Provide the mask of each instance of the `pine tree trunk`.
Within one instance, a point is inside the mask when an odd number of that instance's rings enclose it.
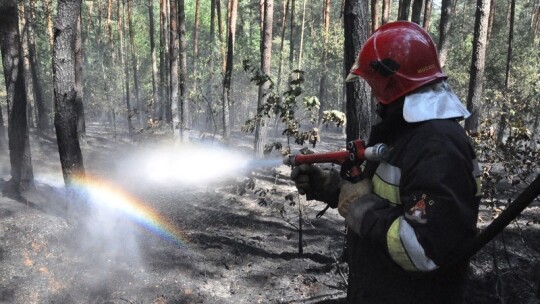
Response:
[[[424,11],[423,26],[425,30],[429,32],[429,31],[431,24],[431,18],[432,4],[433,4],[432,0],[426,0],[425,2]]]
[[[179,102],[179,46],[178,21],[177,0],[170,0],[170,46],[169,44],[170,50],[169,52],[170,56],[170,73],[169,77],[170,85],[171,110],[170,110],[172,117],[172,130],[175,138],[180,139],[180,134],[179,130],[181,116]]]
[[[188,131],[190,127],[189,115],[190,111],[189,104],[187,97],[187,56],[186,33],[186,25],[184,4],[184,0],[178,0],[178,14],[179,22],[178,20],[179,32],[179,100],[181,117],[180,126],[180,137],[181,141],[186,142],[188,141]]]
[[[199,37],[200,15],[200,0],[196,0],[195,9],[195,17],[193,33],[193,53],[192,58],[193,62],[192,67],[193,70],[192,75],[193,87],[192,91],[195,96],[198,96],[197,91],[198,93],[198,77],[197,72],[198,74],[199,46]],[[199,118],[197,118],[197,119],[199,123]]]
[[[84,174],[84,170],[83,159],[79,143],[77,128],[77,116],[76,103],[77,95],[75,73],[75,43],[77,32],[77,21],[80,15],[81,7],[81,0],[72,1],[64,0],[59,0],[54,29],[53,76],[55,103],[55,114],[54,121],[56,132],[61,165],[65,183],[69,188],[73,183],[73,179]]]
[[[266,75],[270,75],[272,48],[272,42],[273,34],[272,30],[273,24],[273,15],[274,11],[273,6],[273,0],[265,0],[264,5],[263,40],[263,46],[261,62],[261,70]],[[255,135],[255,155],[258,159],[263,157],[264,145],[267,134],[267,122],[265,118],[261,118],[256,124]],[[269,86],[268,80],[259,86],[258,101],[258,108],[260,108],[266,101],[267,96],[264,95]]]
[[[75,44],[75,88],[76,92],[75,101],[75,105],[77,121],[77,128],[79,143],[84,143],[86,135],[86,129],[84,109],[83,98],[84,73],[83,68],[83,55],[81,35],[82,28],[80,11],[79,11],[76,25]]]
[[[287,18],[289,6],[289,0],[283,0],[283,15],[281,25],[282,25],[281,30],[280,44],[279,53],[279,63],[278,68],[277,83],[277,87],[279,93],[280,91],[281,83],[282,79],[283,59],[283,53],[285,37],[286,25]]]
[[[30,64],[32,81],[34,90],[34,96],[35,106],[37,113],[37,125],[39,131],[49,131],[51,126],[50,121],[51,108],[48,107],[43,90],[43,85],[41,67],[40,63],[37,57],[36,48],[34,26],[34,0],[30,0],[28,9],[26,11],[26,17],[28,30],[29,54],[29,60]]]
[[[154,117],[157,111],[157,107],[160,103],[159,94],[157,63],[155,41],[154,11],[154,0],[148,0],[149,20],[149,32],[150,48],[152,64],[152,98],[148,104],[147,111],[147,115],[149,119]]]
[[[383,1],[382,6],[382,19],[381,24],[385,24],[389,22],[390,3],[390,1],[392,0],[381,0]]]
[[[298,55],[297,69],[300,70],[302,69],[302,62],[303,50],[303,46],[305,27],[306,8],[306,4],[307,0],[303,0],[303,8],[301,26],[300,40],[300,44],[299,48]]]
[[[290,48],[289,53],[289,70],[292,71],[294,62],[295,39],[294,37],[295,31],[295,0],[291,0],[290,19],[290,23],[289,48]]]
[[[371,24],[372,22],[371,31],[374,32],[379,26],[379,0],[371,0]]]
[[[133,24],[132,17],[132,0],[127,0],[128,20],[129,33],[130,41],[130,51],[133,74],[134,85],[135,99],[136,102],[139,125],[140,128],[144,128],[145,124],[144,123],[144,115],[143,110],[142,103],[140,99],[140,92],[139,77],[138,62],[137,53],[135,49],[134,34]]]
[[[118,7],[118,26],[119,40],[121,44],[120,49],[120,53],[121,65],[124,70],[124,83],[126,107],[127,118],[128,128],[128,133],[131,139],[133,134],[132,111],[130,95],[129,74],[129,67],[127,62],[129,61],[127,49],[127,44],[126,40],[124,36],[125,26],[125,0],[122,0],[122,13],[120,17],[120,7]]]
[[[510,71],[512,55],[513,47],[514,22],[515,20],[515,0],[511,0],[510,3],[509,29],[508,36],[506,65],[505,72],[505,81],[504,94],[505,98],[503,100],[504,104],[503,105],[502,114],[500,118],[496,140],[497,144],[502,144],[505,131],[507,126],[508,114],[507,114],[509,106],[508,104],[510,99],[509,94],[509,89]]]
[[[169,25],[167,21],[168,20],[169,10],[168,0],[160,0],[160,102],[161,100],[160,109],[160,119],[169,123],[171,122],[170,108],[169,81],[169,43],[169,30],[168,32]]]
[[[453,13],[453,2],[457,0],[442,0],[441,5],[441,16],[439,26],[439,37],[438,46],[439,60],[441,67],[445,66],[449,45],[449,34]]]
[[[344,34],[345,38],[344,43],[344,56],[345,72],[348,73],[350,68],[354,65],[359,50],[364,42],[370,34],[368,1],[361,1],[345,0],[344,11]],[[346,82],[346,138],[347,142],[353,140],[360,138],[366,139],[369,133],[371,112],[370,108],[371,102],[371,94],[368,85],[364,81]],[[360,303],[363,301],[359,297],[360,291],[358,288],[358,266],[356,262],[356,252],[359,248],[359,237],[353,232],[350,229],[347,234],[347,249],[345,252],[349,266],[349,272],[347,296],[347,303]]]
[[[411,17],[411,21],[420,25],[421,23],[421,15],[423,7],[423,0],[413,0]]]
[[[411,0],[399,0],[398,15],[398,20],[408,20],[410,13]]]
[[[27,121],[27,103],[25,89],[25,82],[23,72],[23,62],[18,23],[18,12],[16,0],[5,0],[0,5],[0,45],[2,60],[4,77],[6,88],[7,98],[8,132],[9,150],[11,170],[11,177],[10,185],[17,195],[26,190],[34,187],[34,180],[29,140],[29,133]]]
[[[467,99],[467,109],[471,112],[471,116],[465,120],[465,130],[473,134],[478,132],[479,121],[481,113],[481,106],[480,102],[483,91],[483,81],[484,75],[486,54],[487,32],[488,25],[490,0],[477,0],[477,6],[475,16],[475,26],[473,44],[473,51],[470,70],[470,74],[469,87]]]
[[[231,86],[233,65],[234,53],[236,30],[237,10],[238,4],[238,0],[232,0],[230,7],[228,27],[227,44],[227,56],[225,74],[223,82],[223,136],[226,143],[230,143],[231,130],[230,115],[229,111],[230,105],[230,92]]]
[[[327,79],[326,77],[327,71],[328,44],[330,20],[330,0],[324,0],[324,29],[322,57],[321,59],[322,67],[319,84],[319,100],[320,104],[318,116],[318,120],[317,125],[321,129],[324,113],[327,107],[326,93]]]

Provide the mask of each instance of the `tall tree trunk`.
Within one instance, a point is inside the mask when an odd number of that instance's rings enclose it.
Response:
[[[119,40],[121,44],[120,49],[120,54],[121,64],[124,70],[124,83],[126,107],[127,120],[128,126],[128,132],[131,139],[133,132],[132,113],[132,109],[130,96],[130,92],[129,77],[130,79],[128,61],[129,61],[127,47],[127,43],[124,35],[125,27],[125,1],[127,0],[122,0],[122,13],[120,17],[120,7],[118,7],[118,26]]]
[[[226,143],[230,142],[231,129],[229,107],[230,109],[230,93],[232,76],[235,40],[238,0],[231,0],[230,7],[228,26],[227,45],[227,56],[225,73],[223,83],[223,136]]]
[[[85,141],[86,131],[85,116],[84,111],[83,96],[84,92],[83,87],[84,82],[83,59],[82,41],[81,39],[82,23],[81,25],[82,19],[79,11],[76,25],[75,44],[75,88],[76,92],[75,99],[75,106],[77,121],[77,128],[79,143],[83,143]]]
[[[29,140],[29,134],[26,109],[27,103],[25,89],[25,82],[23,72],[23,62],[18,23],[18,12],[16,0],[4,0],[0,4],[0,39],[4,77],[7,95],[8,129],[9,150],[11,170],[11,179],[10,184],[15,192],[19,194],[26,189],[34,187],[34,181]]]
[[[412,0],[399,0],[398,15],[398,20],[407,20],[409,19],[411,3]]]
[[[159,102],[159,93],[158,78],[157,63],[155,41],[154,13],[154,0],[148,0],[149,20],[149,32],[150,48],[152,64],[152,99],[148,104],[147,113],[148,119],[153,118],[156,113]]]
[[[283,53],[285,37],[286,25],[287,18],[289,6],[289,0],[283,0],[283,15],[281,25],[282,25],[281,32],[280,42],[279,55],[279,63],[278,68],[277,83],[277,87],[279,93],[280,91],[282,77],[283,59]]]
[[[169,60],[169,26],[168,22],[169,18],[169,9],[168,0],[160,0],[160,102],[161,100],[160,109],[160,119],[169,123],[171,122],[170,108],[169,81],[170,69]]]
[[[487,35],[488,19],[490,0],[477,0],[477,6],[475,16],[475,26],[473,44],[473,51],[470,70],[470,74],[469,87],[467,99],[467,109],[471,112],[471,116],[465,120],[465,130],[473,134],[478,132],[479,121],[481,113],[481,98],[483,91],[483,79],[485,67]]]
[[[175,138],[180,138],[180,131],[175,131],[180,128],[181,118],[178,93],[179,95],[179,45],[178,22],[177,0],[170,0],[170,52],[169,50],[170,58],[170,73],[169,77],[170,85],[171,110],[170,110],[172,117],[172,130],[175,135]]]
[[[290,25],[289,46],[289,70],[291,70],[292,72],[294,61],[295,39],[294,37],[295,31],[295,1],[296,0],[291,0],[290,19]]]
[[[219,0],[215,0],[215,3],[217,15],[218,30],[221,55],[222,60],[221,61],[222,71],[226,70],[225,69],[226,53],[225,49],[223,24],[221,23],[223,22],[221,12],[221,1]]]
[[[53,23],[52,21],[53,15],[52,0],[45,0],[46,12],[47,31],[49,39],[49,42],[51,53],[53,52],[53,42],[54,38],[53,29]]]
[[[111,97],[111,84],[109,80],[109,75],[110,71],[106,68],[109,67],[114,66],[115,57],[114,54],[114,44],[112,35],[111,8],[111,0],[108,0],[106,5],[107,13],[106,19],[107,29],[107,34],[103,33],[101,26],[101,13],[98,13],[98,23],[97,36],[99,53],[99,57],[103,87],[107,102],[106,108],[108,113],[114,113],[114,103]],[[108,40],[108,45],[105,44],[104,40]],[[98,2],[98,7],[100,7],[100,2]],[[105,35],[108,35],[108,38],[105,38]]]
[[[425,2],[424,11],[423,26],[425,30],[429,32],[429,31],[431,24],[431,18],[432,4],[433,4],[432,0],[426,0]]]
[[[193,33],[193,63],[192,67],[193,71],[192,73],[193,77],[192,76],[193,86],[193,93],[197,96],[198,78],[198,74],[197,76],[198,71],[199,49],[199,37],[200,15],[200,0],[196,0],[195,9],[195,17]]]
[[[188,142],[188,130],[190,126],[190,121],[189,123],[190,114],[189,103],[187,97],[187,88],[186,84],[187,80],[187,56],[186,33],[186,25],[184,4],[184,0],[178,0],[179,36],[179,65],[180,63],[179,72],[179,100],[181,116],[180,127],[180,137],[183,142]]]
[[[447,56],[449,47],[449,35],[453,13],[453,9],[455,0],[442,0],[441,5],[441,16],[439,26],[439,40],[437,45],[439,56],[439,60],[441,67],[445,66]]]
[[[215,0],[211,0],[210,33],[210,37],[209,46],[210,44],[209,53],[209,64],[208,71],[209,69],[208,77],[209,77],[205,91],[206,98],[207,102],[207,106],[206,127],[209,128],[211,122],[210,121],[214,122],[214,133],[217,132],[216,127],[213,109],[213,85],[213,80],[215,61],[215,56],[214,47],[216,43],[215,39],[216,15],[216,9],[215,11],[216,2]]]
[[[321,59],[322,67],[319,84],[319,100],[320,104],[318,116],[318,120],[317,124],[321,129],[324,114],[323,114],[327,107],[326,92],[327,81],[326,76],[327,72],[328,44],[329,35],[330,17],[330,0],[325,0],[324,5],[324,29],[322,57]]]
[[[379,0],[371,0],[371,24],[372,22],[371,31],[374,32],[379,26]]]
[[[382,19],[381,24],[385,24],[389,22],[389,18],[390,6],[391,0],[381,0],[383,1],[382,6]]]
[[[264,7],[263,38],[263,46],[261,62],[261,70],[266,75],[270,75],[272,48],[272,42],[273,34],[272,30],[273,26],[273,15],[274,11],[273,6],[273,0],[265,0]],[[264,144],[266,139],[267,127],[266,118],[262,118],[256,123],[255,136],[255,156],[258,158],[263,158]],[[268,80],[259,86],[257,109],[260,108],[266,101],[265,93],[269,86]]]
[[[132,0],[127,0],[128,18],[128,22],[130,42],[130,52],[132,64],[134,85],[135,97],[136,104],[137,108],[139,125],[140,129],[145,127],[143,115],[144,116],[142,104],[140,97],[139,73],[138,68],[138,62],[137,53],[135,49],[134,33],[132,17]]]
[[[363,81],[346,82],[346,116],[347,120],[346,131],[346,142],[360,138],[367,139],[370,129],[371,124],[370,120],[371,114],[371,94],[368,85]],[[346,74],[353,65],[357,58],[358,51],[370,34],[370,28],[368,23],[369,15],[367,1],[359,1],[345,0],[344,15],[344,32],[345,38],[344,43],[345,59],[344,57],[345,70]],[[358,236],[353,232],[349,230],[347,234],[347,240],[349,271],[347,298],[347,303],[361,303],[360,294],[360,290],[358,290],[358,270],[359,266],[354,258],[360,246],[360,241]]]
[[[302,66],[303,46],[304,38],[305,26],[306,8],[306,4],[307,0],[303,0],[303,8],[301,25],[300,42],[300,44],[298,54],[298,58],[297,69],[300,70],[301,70]]]
[[[423,0],[413,0],[412,8],[411,21],[420,25],[421,23],[421,15],[423,7]]]
[[[35,106],[37,113],[37,125],[39,131],[46,131],[50,130],[50,119],[51,109],[48,107],[43,90],[43,85],[41,67],[40,63],[37,57],[36,48],[34,26],[34,0],[30,0],[28,9],[26,11],[26,17],[28,30],[29,54],[29,58],[34,95]]]
[[[507,126],[508,116],[508,110],[510,105],[508,105],[510,99],[509,94],[509,87],[510,71],[512,55],[513,47],[514,24],[515,22],[515,0],[510,0],[510,6],[509,27],[507,49],[507,53],[505,73],[505,81],[503,105],[502,114],[500,118],[496,140],[498,145],[503,142],[504,133]]]
[[[2,110],[0,106],[0,152],[3,152],[6,146],[7,146],[6,137],[6,132],[4,116]]]
[[[55,102],[55,116],[54,121],[56,132],[61,165],[65,183],[69,188],[73,183],[73,179],[78,176],[84,175],[84,170],[83,159],[79,143],[77,127],[77,116],[76,103],[77,95],[75,75],[75,43],[77,32],[77,21],[80,16],[81,6],[81,0],[70,1],[68,0],[59,0],[56,18],[54,28],[53,77]]]
[[[21,14],[21,18],[19,18],[19,28],[21,39],[20,43],[21,47],[23,62],[23,77],[25,80],[25,91],[27,103],[27,123],[29,128],[35,127],[33,115],[34,111],[33,107],[34,103],[34,94],[29,57],[28,29],[26,19],[25,17],[27,13],[25,1],[21,1],[23,2],[19,2],[19,11]],[[37,111],[36,113],[36,123],[37,121]]]

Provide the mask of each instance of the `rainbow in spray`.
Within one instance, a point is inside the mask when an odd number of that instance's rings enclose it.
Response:
[[[99,208],[101,212],[105,212],[126,218],[156,235],[165,240],[171,242],[180,247],[187,248],[188,239],[185,233],[177,226],[153,208],[139,199],[122,190],[111,182],[87,174],[85,177],[78,176],[73,179],[73,183],[76,187],[78,192],[86,195],[88,204],[95,208]]]

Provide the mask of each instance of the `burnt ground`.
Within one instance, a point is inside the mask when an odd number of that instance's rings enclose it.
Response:
[[[335,210],[328,210],[322,218],[314,217],[325,205],[314,202],[307,202],[298,196],[288,178],[289,168],[282,165],[247,169],[211,182],[187,183],[153,183],[131,168],[118,166],[141,148],[157,146],[159,141],[141,135],[137,141],[115,140],[110,131],[91,124],[83,150],[86,172],[96,180],[107,181],[108,189],[101,204],[94,203],[73,209],[75,202],[65,196],[56,144],[52,138],[32,136],[32,155],[37,187],[18,197],[9,192],[9,161],[3,152],[0,168],[0,186],[3,190],[0,200],[0,303],[302,303],[342,303],[346,293],[347,265],[341,261],[345,233],[343,221]],[[538,303],[540,276],[538,261],[540,249],[540,208],[533,206],[526,209],[521,217],[474,257],[471,269],[471,280],[468,296],[468,303]],[[507,198],[501,196],[497,201],[482,205],[479,227],[486,227],[504,206]],[[335,150],[345,139],[339,134],[322,134],[322,142],[315,151]],[[241,151],[250,150],[252,135],[235,134],[234,147]],[[110,205],[119,200],[126,200],[129,206],[138,206],[135,211],[128,208],[120,210],[111,209]],[[81,217],[65,210],[83,210]],[[299,253],[300,222],[303,254]],[[275,151],[269,157],[276,160],[279,156]],[[228,160],[212,159],[217,164]],[[304,216],[299,222],[299,209]]]

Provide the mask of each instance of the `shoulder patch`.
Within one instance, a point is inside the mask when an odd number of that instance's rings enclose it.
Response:
[[[418,196],[414,195],[410,198],[415,204],[404,214],[405,218],[413,222],[421,224],[426,224],[428,220],[428,206],[432,206],[436,203],[431,199],[425,193]]]

